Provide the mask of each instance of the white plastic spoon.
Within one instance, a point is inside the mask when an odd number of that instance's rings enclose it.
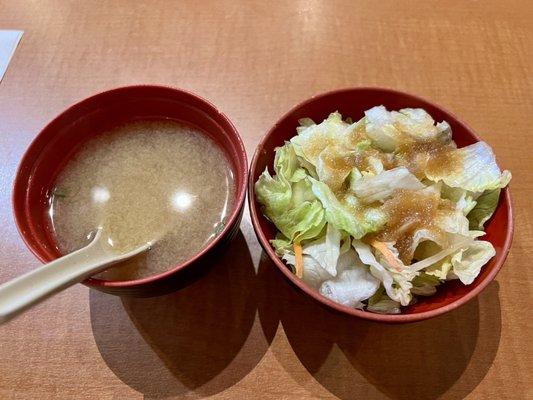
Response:
[[[84,280],[88,277],[104,270],[113,264],[126,260],[142,253],[149,249],[152,243],[148,243],[131,251],[124,253],[113,251],[101,229],[98,229],[94,238],[87,246],[53,261],[41,267],[29,272],[6,283],[0,285],[0,324],[9,320],[31,306],[64,289]]]

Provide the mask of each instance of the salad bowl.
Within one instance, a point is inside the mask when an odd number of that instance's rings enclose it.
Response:
[[[450,280],[438,286],[436,293],[427,297],[418,297],[418,301],[402,308],[400,314],[384,314],[371,312],[337,303],[325,297],[298,277],[294,273],[276,253],[270,241],[276,238],[277,228],[263,214],[263,210],[257,198],[256,183],[266,168],[272,169],[276,149],[282,146],[296,134],[296,129],[302,120],[324,121],[332,112],[337,111],[343,116],[358,120],[368,109],[381,104],[391,111],[407,108],[423,108],[437,121],[447,121],[451,128],[452,138],[460,148],[482,141],[474,131],[452,114],[436,104],[413,95],[389,89],[360,87],[336,90],[315,96],[297,105],[280,118],[261,140],[255,152],[251,165],[248,187],[248,197],[251,220],[258,238],[264,250],[277,268],[296,289],[313,298],[319,304],[332,310],[352,316],[380,322],[398,323],[419,321],[440,315],[457,308],[471,300],[481,292],[495,277],[502,266],[510,249],[513,231],[513,216],[510,193],[508,187],[502,188],[499,202],[491,218],[485,223],[483,240],[491,243],[496,253],[483,268],[477,277],[471,284],[465,285],[459,280]]]

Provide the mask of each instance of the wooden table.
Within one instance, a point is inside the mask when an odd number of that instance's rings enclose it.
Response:
[[[0,399],[124,399],[195,398],[211,396],[218,399],[382,399],[504,399],[523,399],[532,395],[531,292],[531,255],[533,251],[532,76],[531,1],[426,2],[297,0],[277,1],[43,1],[0,1],[0,28],[25,30],[25,34],[0,88],[0,281],[5,281],[40,265],[23,244],[14,226],[10,202],[11,183],[21,155],[43,125],[70,104],[101,90],[127,84],[156,83],[186,88],[212,101],[233,120],[245,141],[250,159],[261,136],[291,105],[322,91],[346,86],[373,85],[399,88],[436,101],[464,119],[495,148],[500,164],[513,172],[512,191],[517,223],[513,247],[503,270],[483,294],[460,309],[430,321],[404,326],[386,326],[343,318],[325,311],[290,289],[262,254],[246,214],[237,240],[208,277],[185,290],[167,297],[139,300],[122,300],[77,285],[0,328]]]

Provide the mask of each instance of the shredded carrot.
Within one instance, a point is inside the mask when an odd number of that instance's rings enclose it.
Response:
[[[295,255],[295,273],[297,277],[302,278],[303,274],[303,257],[302,248],[300,244],[299,243],[295,243],[293,244]]]
[[[398,271],[402,271],[402,269],[403,269],[401,265],[396,259],[391,251],[386,245],[384,242],[380,242],[375,240],[371,240],[370,245],[372,246],[383,254],[388,263]]]

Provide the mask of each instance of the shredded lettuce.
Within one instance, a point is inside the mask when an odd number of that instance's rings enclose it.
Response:
[[[276,226],[278,233],[271,243],[277,254],[304,282],[327,298],[344,305],[377,313],[396,314],[401,312],[401,307],[415,303],[418,296],[432,296],[447,280],[458,279],[465,285],[471,284],[496,252],[491,242],[480,240],[486,223],[496,210],[501,190],[512,179],[509,171],[501,171],[490,146],[483,141],[458,149],[452,138],[452,128],[446,121],[437,122],[423,109],[412,107],[390,112],[383,105],[366,110],[364,116],[356,122],[335,111],[319,124],[308,118],[300,119],[295,136],[276,150],[272,174],[266,168],[255,184],[255,194],[265,216]]]

